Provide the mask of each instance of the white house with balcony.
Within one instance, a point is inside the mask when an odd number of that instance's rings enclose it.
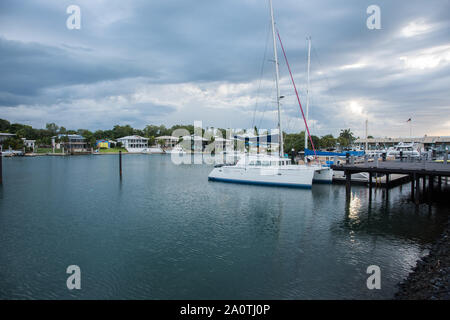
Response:
[[[146,152],[148,148],[148,138],[146,138],[136,135],[131,135],[133,136],[128,136],[117,139],[117,142],[120,142],[122,145],[128,152],[133,153],[139,153]]]

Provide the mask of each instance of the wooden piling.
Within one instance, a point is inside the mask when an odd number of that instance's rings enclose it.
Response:
[[[387,190],[389,187],[389,182],[390,184],[389,178],[390,180],[390,175],[388,174],[386,174],[386,177],[385,186]]]
[[[346,194],[347,198],[350,198],[351,190],[351,173],[349,171],[345,171],[346,181]]]
[[[415,203],[418,204],[419,204],[420,190],[420,176],[415,174],[416,178],[416,186]]]
[[[415,184],[415,175],[410,175],[411,185],[411,200],[414,201],[415,197],[414,198]]]
[[[122,151],[119,151],[119,173],[121,179],[122,177]]]

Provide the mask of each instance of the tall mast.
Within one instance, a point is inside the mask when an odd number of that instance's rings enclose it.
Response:
[[[279,140],[278,138],[279,144],[279,153],[280,157],[284,157],[283,138],[283,136],[281,124],[281,117],[280,100],[279,77],[279,67],[278,63],[277,50],[275,32],[275,25],[273,13],[272,0],[269,0],[270,6],[271,22],[272,26],[273,44],[274,58],[275,62],[276,82],[277,99],[278,115],[278,120]]]
[[[308,121],[309,107],[309,97],[310,77],[310,61],[311,41],[311,37],[309,37],[307,38],[308,42],[308,54],[307,73],[307,79],[306,98],[306,122]],[[309,148],[308,147],[308,137],[306,127],[305,129],[305,149]]]

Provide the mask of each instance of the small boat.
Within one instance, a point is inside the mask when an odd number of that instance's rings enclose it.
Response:
[[[145,153],[154,154],[163,154],[164,152],[161,148],[157,147],[151,147],[147,148]]]
[[[165,150],[165,153],[172,154],[172,153],[175,154],[185,154],[186,152],[184,150],[180,145],[176,145],[173,149],[169,150]]]

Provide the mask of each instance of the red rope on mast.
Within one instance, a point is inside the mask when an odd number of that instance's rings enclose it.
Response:
[[[298,93],[289,64],[287,58],[281,38],[277,29],[277,34],[282,50],[289,72],[294,88],[296,95],[300,108],[305,124],[305,126],[307,130],[308,136],[312,146],[314,153],[316,160],[317,156],[314,144],[312,140],[305,116],[303,110],[299,97]]]

